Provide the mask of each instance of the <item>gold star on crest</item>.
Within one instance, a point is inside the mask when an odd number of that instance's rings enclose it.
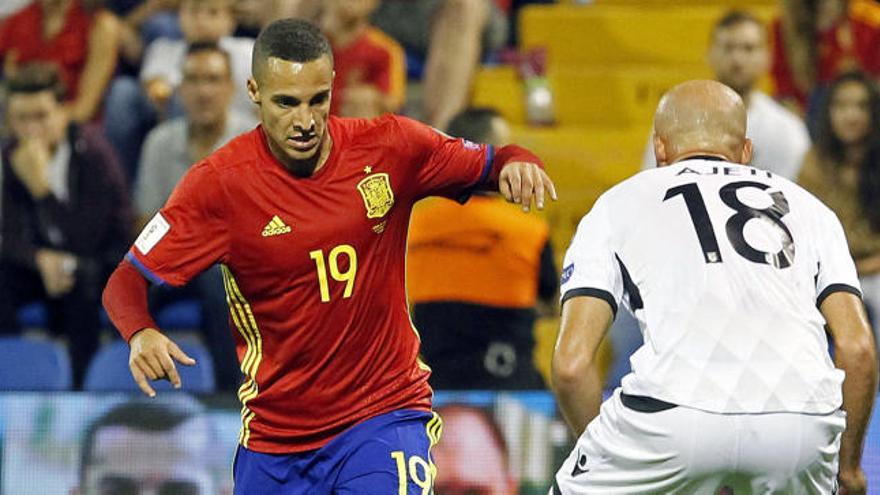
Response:
[[[363,170],[365,174],[368,174],[372,173],[372,166],[365,166]]]

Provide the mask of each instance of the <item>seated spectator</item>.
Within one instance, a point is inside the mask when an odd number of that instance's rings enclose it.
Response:
[[[734,89],[742,98],[747,107],[748,115],[748,135],[754,142],[754,152],[751,165],[792,180],[796,178],[804,156],[811,144],[806,126],[799,117],[775,101],[757,88],[759,81],[767,72],[769,57],[766,27],[760,20],[749,13],[741,11],[732,11],[720,19],[713,29],[708,52],[708,61],[716,80]],[[650,138],[643,156],[643,169],[656,167],[656,161],[654,157],[653,143]]]
[[[876,78],[880,77],[880,8],[874,0],[785,0],[782,17],[773,23],[772,31],[775,42],[771,72],[776,89],[776,97],[801,109],[807,108],[808,98],[813,92],[846,71],[861,70]]]
[[[107,8],[120,17],[119,44],[120,59],[123,63],[121,67],[125,74],[137,74],[144,54],[144,48],[158,38],[183,39],[177,16],[180,0],[105,0]]]
[[[248,115],[256,123],[255,107],[248,96],[245,83],[250,75],[250,63],[253,40],[248,38],[234,38],[230,36],[234,28],[231,0],[182,0],[179,13],[180,24],[184,35],[184,40],[159,38],[147,47],[140,74],[140,83],[124,76],[113,81],[108,99],[105,132],[115,147],[131,178],[136,176],[137,160],[144,137],[159,121],[182,114],[178,98],[173,98],[182,79],[182,68],[188,44],[206,42],[218,43],[230,56],[234,86],[233,107],[243,115]]]
[[[405,96],[406,74],[404,52],[398,43],[377,29],[370,26],[369,17],[378,4],[378,0],[326,0],[321,25],[332,44],[335,70],[333,97],[331,103],[331,113],[347,117],[373,118],[387,112],[396,112],[401,109]]]
[[[0,332],[18,332],[16,313],[25,304],[39,299],[48,305],[50,331],[67,337],[76,385],[80,384],[90,358],[98,347],[100,294],[109,272],[124,253],[130,240],[130,209],[121,172],[109,146],[100,135],[69,121],[62,105],[60,78],[52,66],[22,66],[8,82],[8,119],[13,139],[2,144],[2,248],[0,258]]]
[[[72,120],[81,123],[93,120],[99,113],[105,90],[115,70],[117,57],[118,20],[112,14],[97,7],[95,0],[38,0],[4,20],[0,26],[0,56],[4,75],[11,78],[19,66],[36,61],[51,62],[58,66],[66,92],[66,105]]]
[[[875,84],[864,74],[853,72],[840,76],[832,82],[819,108],[815,144],[806,157],[798,182],[832,209],[841,220],[860,277],[865,302],[873,314],[875,323],[880,310],[880,95]]]
[[[507,37],[506,20],[494,0],[382,0],[372,17],[374,25],[397,40],[408,50],[424,58],[425,62],[423,105],[423,120],[438,129],[446,129],[451,119],[468,105],[472,81],[480,62],[482,55],[503,45]]]
[[[420,331],[425,361],[437,372],[431,375],[431,386],[440,389],[538,389],[544,387],[543,380],[533,363],[535,309],[539,299],[547,305],[555,305],[558,284],[547,224],[537,217],[526,215],[496,195],[476,195],[464,206],[446,199],[432,198],[417,205],[412,214],[407,259],[407,285],[415,327]],[[506,123],[494,110],[477,108],[465,111],[453,120],[449,129],[453,135],[498,146],[509,142],[509,130]]]
[[[251,120],[230,110],[230,104],[234,91],[229,57],[217,44],[197,43],[190,46],[183,65],[183,77],[179,90],[185,117],[172,119],[151,131],[144,144],[134,196],[139,231],[165,203],[176,185],[192,164],[201,160],[234,137],[253,128]],[[227,320],[227,310],[220,271],[215,267],[196,278],[183,290],[163,291],[153,295],[153,307],[183,297],[195,295],[201,301],[205,339],[212,353],[215,363],[235,362],[235,350]],[[224,390],[234,390],[240,383],[240,375],[235,367],[215,366],[217,388]]]

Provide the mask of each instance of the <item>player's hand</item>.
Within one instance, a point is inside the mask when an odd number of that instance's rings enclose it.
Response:
[[[176,389],[181,387],[181,381],[173,361],[189,366],[195,365],[196,361],[187,355],[171,340],[154,328],[146,328],[139,331],[130,339],[129,344],[131,349],[129,365],[133,378],[144,393],[152,398],[157,394],[147,380],[168,379]]]
[[[840,486],[839,495],[864,495],[866,492],[867,483],[865,473],[859,468],[853,469],[841,469],[838,475],[838,479]]]
[[[528,212],[533,198],[534,198],[537,209],[542,210],[544,206],[545,194],[548,193],[553,200],[557,199],[555,187],[548,175],[537,164],[526,162],[512,162],[505,165],[499,175],[499,189],[501,193],[508,201],[521,205],[524,212]]]

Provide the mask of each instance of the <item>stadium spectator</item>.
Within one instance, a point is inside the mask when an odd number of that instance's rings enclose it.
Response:
[[[235,137],[252,129],[252,120],[229,109],[234,89],[228,55],[216,44],[207,43],[190,44],[183,68],[183,77],[179,90],[185,116],[173,119],[156,127],[147,137],[142,152],[138,178],[135,182],[134,199],[139,231],[168,199],[174,188],[192,164],[200,161],[209,154]],[[234,346],[227,322],[228,315],[220,270],[215,266],[194,279],[185,289],[156,291],[151,302],[154,309],[171,301],[194,296],[200,300],[202,306],[203,330],[215,363],[226,363],[235,361]],[[234,366],[215,366],[217,387],[222,390],[234,390],[240,385],[241,375]]]
[[[119,48],[122,67],[126,74],[137,74],[141,64],[145,47],[159,38],[179,39],[183,37],[178,20],[177,15],[180,0],[107,0],[106,7],[120,17]]]
[[[161,38],[156,40],[147,47],[140,74],[140,83],[129,77],[120,77],[114,80],[108,96],[105,126],[105,133],[114,145],[131,179],[136,176],[137,161],[142,142],[148,131],[160,121],[182,114],[179,99],[175,97],[177,88],[181,81],[183,62],[188,44],[203,42],[216,42],[230,55],[234,87],[233,108],[243,115],[249,115],[256,124],[255,108],[248,97],[245,85],[249,72],[250,57],[253,39],[231,37],[234,27],[231,0],[181,0],[179,17],[184,40]]]
[[[751,165],[767,170],[792,180],[797,177],[797,173],[810,144],[807,128],[800,118],[757,88],[758,82],[767,72],[769,57],[766,28],[763,22],[750,13],[742,11],[731,11],[719,20],[712,31],[708,55],[708,61],[716,80],[732,88],[741,96],[747,107],[748,115],[748,135],[754,142],[754,152]],[[656,165],[653,150],[653,143],[650,139],[643,155],[643,169],[652,168]]]
[[[331,105],[331,114],[347,117],[373,118],[387,112],[395,112],[401,109],[405,96],[406,74],[404,52],[397,42],[369,24],[369,17],[378,4],[378,0],[326,0],[324,6],[321,25],[324,32],[331,42],[335,64],[334,93]]]
[[[776,90],[776,97],[802,110],[808,109],[808,101],[815,90],[827,84],[840,74],[853,70],[862,70],[876,78],[880,77],[880,8],[874,0],[784,0],[782,16],[774,22],[771,29],[775,40],[771,72]]]
[[[746,136],[747,113],[741,98],[730,88],[713,80],[683,82],[663,95],[655,117],[655,153],[660,167],[634,176],[606,191],[582,220],[566,254],[562,277],[562,324],[554,352],[552,382],[559,406],[578,442],[557,473],[554,494],[613,493],[624,487],[628,493],[827,493],[866,493],[866,483],[860,460],[878,384],[877,355],[859,291],[859,281],[840,221],[827,206],[793,182],[748,166],[752,144]],[[620,304],[637,314],[646,342],[632,357],[633,371],[604,403],[595,364],[596,352]],[[829,356],[827,332],[836,344],[834,360]]]
[[[875,83],[862,73],[852,72],[840,76],[830,83],[828,93],[819,106],[815,144],[808,154],[798,180],[800,184],[826,203],[840,217],[860,276],[865,300],[872,311],[875,323],[880,315],[880,97]]]
[[[231,488],[224,454],[216,448],[219,441],[217,429],[212,419],[198,402],[188,396],[178,395],[155,400],[133,400],[116,405],[93,421],[86,430],[80,449],[80,486],[72,491],[72,495],[128,495],[141,494],[180,495],[230,495]]]
[[[12,77],[21,65],[39,61],[55,63],[59,68],[66,95],[65,105],[72,120],[81,123],[91,121],[99,114],[105,91],[116,67],[119,23],[115,16],[100,8],[100,0],[36,0],[28,6],[4,20],[0,26],[0,50],[1,68],[5,77]]]
[[[421,334],[423,356],[434,371],[430,382],[436,389],[544,389],[542,377],[533,364],[534,337],[533,332],[538,300],[546,306],[555,306],[558,283],[547,223],[541,219],[523,214],[519,209],[493,194],[476,194],[464,206],[444,198],[434,198],[418,204],[411,217],[407,259],[407,284],[414,324]],[[455,117],[449,127],[450,134],[470,141],[502,146],[510,141],[510,130],[505,120],[492,109],[471,108]]]
[[[147,379],[168,379],[177,387],[182,386],[174,362],[195,365],[173,341],[159,331],[147,310],[147,281],[181,286],[213,264],[221,262],[241,366],[248,379],[238,391],[242,404],[242,426],[234,469],[236,493],[423,493],[430,488],[431,475],[416,478],[390,466],[428,458],[440,419],[431,412],[430,370],[418,360],[419,342],[405,305],[405,246],[411,207],[417,199],[434,194],[465,199],[474,188],[497,188],[527,211],[533,201],[542,209],[545,193],[555,199],[554,187],[536,156],[521,147],[506,145],[493,154],[487,145],[467,145],[410,119],[389,115],[372,120],[329,117],[333,75],[332,48],[317,26],[302,20],[282,19],[267,25],[256,40],[249,91],[260,109],[261,126],[237,138],[189,169],[164,207],[145,228],[109,280],[103,298],[108,315],[131,346],[130,372],[145,394],[156,395]]]
[[[507,27],[504,15],[493,0],[382,0],[372,17],[374,25],[397,40],[408,50],[425,60],[422,117],[424,121],[438,129],[446,129],[452,118],[467,107],[472,80],[483,55],[503,45],[507,38]]]
[[[98,347],[100,292],[110,270],[129,242],[131,225],[130,207],[121,172],[109,145],[100,135],[69,120],[62,106],[60,77],[52,65],[23,65],[8,82],[8,120],[13,139],[2,144],[2,252],[0,256],[0,317],[3,332],[16,332],[17,310],[30,301],[41,300],[48,305],[50,331],[67,338],[72,360],[75,384],[80,384],[89,360]]]
[[[431,454],[438,471],[434,489],[435,495],[509,495],[518,493],[518,480],[511,468],[507,443],[498,426],[486,410],[466,405],[452,404],[436,408],[443,420],[442,440],[432,450]]]

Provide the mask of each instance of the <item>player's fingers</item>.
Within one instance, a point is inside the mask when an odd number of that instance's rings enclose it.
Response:
[[[131,372],[134,379],[141,391],[145,394],[150,397],[155,397],[156,393],[150,385],[144,373],[137,364],[138,363],[134,362],[130,365]]]
[[[145,361],[155,375],[155,377],[150,379],[156,380],[157,379],[165,378],[165,372],[159,359],[156,355],[152,354],[145,356]]]
[[[181,380],[173,361],[170,355],[163,355],[160,359],[163,370],[165,375],[173,386],[176,388],[181,388]]]
[[[132,366],[137,366],[148,380],[156,380],[155,373],[148,364],[143,356],[137,356],[132,362]]]
[[[168,349],[171,356],[172,357],[179,362],[187,366],[192,366],[196,364],[196,360],[192,358],[182,351],[179,346],[173,342],[170,342]]]
[[[520,189],[519,198],[519,202],[522,206],[523,211],[528,212],[529,210],[533,193],[534,183],[534,179],[532,175],[531,166],[525,165],[522,170]]]
[[[557,194],[556,192],[555,185],[552,180],[549,176],[544,170],[540,170],[541,179],[544,186],[549,192],[551,197],[554,201],[558,200]]]
[[[542,172],[537,166],[533,165],[529,168],[532,168],[534,173],[533,176],[535,177],[534,184],[534,192],[536,208],[540,210],[544,209],[544,197],[545,195],[544,178],[541,172]]]
[[[517,168],[510,174],[508,178],[510,185],[512,196],[512,201],[515,203],[521,203],[521,195],[522,175],[521,171]]]
[[[503,197],[509,202],[513,202],[513,197],[510,184],[506,178],[502,178],[499,185],[500,187],[500,191]]]

